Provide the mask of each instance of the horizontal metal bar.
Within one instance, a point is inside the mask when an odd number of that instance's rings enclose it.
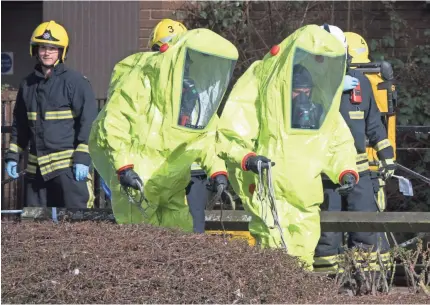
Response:
[[[321,212],[321,230],[328,232],[430,232],[430,212],[383,212],[379,213],[371,212]],[[115,221],[113,213],[111,209],[69,209],[59,208],[57,211],[57,217],[59,221],[82,221],[86,220]],[[221,224],[221,219],[226,230],[231,226],[237,228],[247,224],[251,220],[251,216],[243,210],[227,210],[221,211],[219,210],[205,211],[205,222],[213,224]],[[24,208],[20,219],[35,219],[43,220],[52,219],[52,209],[48,208]]]
[[[60,221],[85,221],[89,220],[94,221],[115,221],[112,209],[76,209],[56,208],[56,218]],[[52,219],[52,208],[30,207],[24,207],[21,216],[21,220],[47,220]]]
[[[430,126],[411,126],[401,125],[397,125],[396,127],[397,131],[402,132],[412,132],[425,133],[430,133]]]
[[[401,148],[396,148],[396,151],[421,151],[430,150],[430,148],[405,148],[399,147]]]
[[[214,222],[218,222],[222,220],[224,223],[233,222],[250,222],[252,217],[249,214],[242,210],[223,210],[225,211],[217,210],[212,210],[210,211],[205,211],[205,221]]]
[[[430,232],[430,212],[383,212],[379,213],[369,212],[321,212],[321,230],[328,232]]]
[[[23,210],[1,210],[1,214],[19,214],[23,212]]]
[[[383,212],[379,213],[371,212],[323,212],[320,213],[321,217],[321,230],[327,232],[430,232],[430,212]],[[227,229],[229,223],[248,221],[252,218],[243,211],[223,211],[223,216],[222,218],[224,226]],[[206,211],[206,221],[215,222],[220,222],[221,218],[221,211]]]

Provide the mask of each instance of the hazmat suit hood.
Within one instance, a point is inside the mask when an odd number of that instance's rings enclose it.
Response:
[[[292,127],[294,105],[292,96],[294,80],[293,69],[298,66],[303,67],[311,77],[312,84],[310,97],[313,103],[322,107],[323,111],[319,119],[319,125],[321,129],[326,129],[329,124],[324,123],[333,121],[334,116],[338,115],[342,90],[341,84],[346,66],[345,57],[345,50],[335,37],[314,25],[309,25],[297,31],[278,45],[279,49],[277,54],[268,53],[262,61],[257,72],[261,83],[268,86],[260,86],[259,98],[268,102],[262,104],[262,117],[272,117],[267,122],[261,121],[270,131],[277,125],[276,132],[280,126],[284,134],[315,134],[315,130],[296,128]],[[278,124],[273,124],[275,120]]]
[[[195,29],[184,34],[175,36],[168,45],[166,52],[147,52],[134,54],[121,61],[115,66],[109,89],[109,96],[114,92],[127,90],[130,79],[135,74],[139,74],[144,89],[150,89],[151,95],[145,98],[149,104],[163,114],[163,127],[169,126],[173,128],[199,130],[199,132],[210,129],[209,125],[219,105],[231,78],[238,55],[237,49],[231,43],[215,33],[206,29]],[[185,104],[183,93],[184,83],[193,82],[202,106],[201,115],[201,120],[187,126],[177,125],[181,104]],[[134,90],[137,98],[140,90]],[[128,80],[125,84],[123,80]]]
[[[242,147],[235,152],[232,162],[240,160],[249,151],[256,151],[257,147],[267,147],[270,140],[275,145],[274,141],[287,138],[293,135],[325,139],[319,135],[329,132],[333,128],[333,124],[339,120],[344,122],[339,113],[340,102],[342,93],[343,77],[346,70],[346,63],[345,48],[333,35],[316,25],[308,25],[297,30],[275,47],[261,60],[254,62],[248,70],[238,80],[228,98],[219,126],[220,139],[226,143],[233,141]],[[320,115],[318,129],[298,128],[292,128],[294,107],[292,95],[293,91],[293,71],[295,65],[301,65],[312,75],[311,101],[323,110]],[[229,152],[233,148],[225,147],[218,151],[223,158],[228,158],[233,156]],[[269,156],[277,153],[276,145],[272,151],[263,150],[259,153]],[[323,142],[320,147],[326,147],[327,143]],[[297,141],[303,141],[298,136]]]
[[[153,102],[160,109],[164,108],[164,112],[170,116],[168,124],[173,128],[183,131],[192,131],[200,133],[206,131],[211,128],[214,117],[230,81],[238,55],[237,49],[228,41],[211,31],[204,29],[197,29],[176,37],[167,51],[163,53],[158,53],[156,57],[162,57],[159,67],[161,84],[157,86],[156,91],[158,95]],[[181,122],[181,115],[184,110],[190,110],[190,113],[185,113],[190,119],[185,122]],[[169,69],[171,73],[162,74]]]
[[[191,163],[198,161],[209,175],[216,171],[225,171],[225,166],[221,159],[217,164],[213,146],[218,118],[216,112],[230,81],[238,55],[236,47],[226,39],[207,29],[195,29],[174,37],[169,43],[162,46],[159,52],[144,52],[131,55],[115,65],[111,78],[108,94],[108,101],[93,124],[89,142],[89,149],[95,167],[112,191],[114,212],[118,222],[119,213],[125,213],[127,202],[119,193],[117,171],[125,166],[133,165],[134,169],[144,182],[144,191],[155,210],[161,204],[167,204],[173,196],[170,192],[176,192],[177,196],[184,190],[189,181]],[[178,199],[175,204],[182,209],[184,204]],[[168,188],[168,192],[160,193],[163,185]],[[124,217],[124,222],[129,222],[129,215]]]

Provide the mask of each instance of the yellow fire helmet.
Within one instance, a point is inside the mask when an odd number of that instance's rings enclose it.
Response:
[[[347,38],[348,48],[348,52],[349,54],[352,58],[352,63],[368,63],[370,62],[369,57],[369,49],[367,44],[363,37],[355,33],[351,32],[345,32],[346,40]]]
[[[63,26],[59,24],[54,21],[49,21],[41,24],[35,29],[31,37],[30,42],[30,56],[37,56],[36,47],[41,45],[45,46],[49,46],[59,48],[61,51],[60,57],[60,61],[64,62],[66,58],[67,53],[69,46],[69,38],[67,32]]]
[[[162,19],[156,26],[150,36],[149,43],[149,48],[153,51],[158,51],[162,45],[168,42],[175,36],[179,34],[187,32],[187,28],[180,22],[169,19]]]

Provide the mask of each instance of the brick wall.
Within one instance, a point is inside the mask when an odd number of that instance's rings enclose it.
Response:
[[[284,2],[262,2],[252,3],[251,15],[259,34],[267,34],[267,23],[261,22],[271,12],[277,14],[286,22],[296,25],[314,23],[321,24],[325,22],[336,24],[346,31],[354,31],[364,36],[366,40],[379,39],[391,33],[390,23],[390,16],[382,3],[375,1],[370,2],[364,1],[339,2],[335,1],[319,2],[309,2],[309,8],[305,16],[301,14],[294,15],[282,11],[282,5],[289,5]],[[392,6],[406,23],[408,28],[397,42],[395,50],[398,55],[407,53],[411,46],[424,43],[428,39],[424,35],[424,31],[429,28],[430,20],[430,11],[429,4],[425,9],[425,1],[397,1]],[[175,19],[174,11],[183,7],[185,1],[141,1],[140,10],[140,50],[147,50],[148,38],[155,25],[163,18],[170,18]]]
[[[392,25],[389,12],[392,10],[386,8],[383,3],[379,2],[350,1],[350,6],[348,11],[348,3],[335,2],[334,23],[346,31],[352,31],[361,34],[369,43],[373,39],[380,39],[384,36],[389,36],[393,35],[391,27]],[[399,16],[399,20],[404,24],[400,26],[400,38],[395,40],[395,54],[399,56],[407,54],[411,47],[416,45],[428,43],[429,39],[424,36],[425,29],[429,28],[430,20],[430,7],[425,5],[424,1],[398,1],[391,5],[394,10]],[[386,48],[386,51],[393,51],[393,48]]]

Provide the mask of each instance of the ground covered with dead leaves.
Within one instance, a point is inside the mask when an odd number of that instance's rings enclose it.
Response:
[[[399,294],[375,297],[353,297],[337,296],[333,282],[325,278],[304,272],[298,266],[295,260],[278,251],[264,250],[250,247],[243,242],[226,242],[220,237],[190,234],[142,225],[119,225],[104,223],[83,222],[58,224],[46,223],[2,223],[1,252],[2,263],[1,276],[1,303],[425,303],[429,301],[424,296]]]

